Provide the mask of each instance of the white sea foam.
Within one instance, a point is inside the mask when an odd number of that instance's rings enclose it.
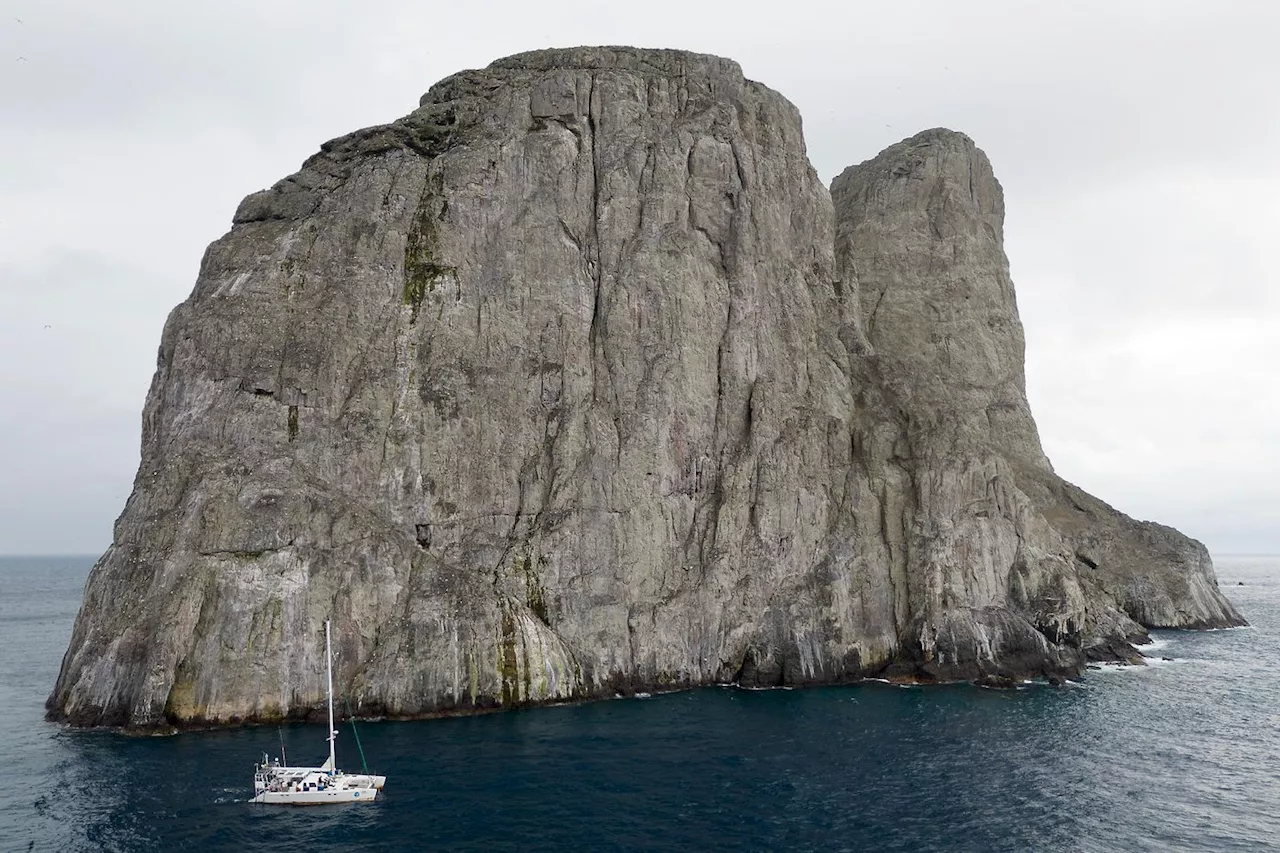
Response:
[[[1176,644],[1176,640],[1167,637],[1155,636],[1151,642],[1138,648],[1149,666],[1162,666],[1166,664],[1177,662],[1172,655],[1162,653]]]
[[[1044,680],[1023,680],[1010,685],[1012,686],[990,684],[977,681],[972,683],[980,689],[997,691],[1018,690],[1025,690],[1034,685],[1046,685],[1049,683]]]
[[[898,688],[914,689],[922,687],[924,685],[910,682],[897,682],[884,678],[864,678],[860,680],[863,683],[871,682],[884,684]]]
[[[1102,662],[1100,663],[1091,663],[1087,672],[1096,673],[1108,673],[1134,671],[1142,671],[1148,668],[1142,665],[1135,665],[1122,662]]]

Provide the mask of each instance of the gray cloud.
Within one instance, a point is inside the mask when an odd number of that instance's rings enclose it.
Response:
[[[811,160],[825,178],[924,127],[948,126],[968,132],[990,155],[1008,195],[1007,243],[1027,333],[1029,394],[1049,453],[1060,473],[1131,513],[1175,524],[1220,551],[1276,549],[1278,396],[1271,370],[1280,353],[1280,308],[1268,254],[1280,211],[1280,168],[1271,163],[1280,138],[1280,106],[1273,95],[1280,8],[1269,2],[1017,2],[855,4],[650,1],[641,9],[600,2],[430,4],[369,0],[355,8],[329,0],[171,4],[150,0],[87,4],[73,0],[18,0],[13,12],[25,23],[0,22],[0,118],[6,155],[0,162],[0,406],[0,552],[98,551],[106,545],[136,468],[140,412],[165,314],[189,293],[204,246],[225,231],[238,199],[285,176],[326,139],[407,113],[430,84],[455,71],[536,47],[591,43],[678,47],[732,56],[748,74],[790,96],[804,114]]]

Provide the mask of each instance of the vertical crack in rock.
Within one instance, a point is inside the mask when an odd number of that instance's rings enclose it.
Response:
[[[596,119],[597,108],[596,95],[596,77],[593,73],[589,78],[586,116],[588,132],[592,186],[591,192],[592,202],[590,221],[590,244],[592,255],[589,260],[594,289],[589,332],[589,339],[592,349],[592,360],[593,366],[598,358],[604,362],[607,370],[606,346],[601,337],[603,286],[603,265],[600,228],[601,222],[601,172],[597,147],[598,131]]]

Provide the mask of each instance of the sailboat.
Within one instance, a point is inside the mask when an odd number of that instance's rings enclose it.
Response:
[[[373,802],[386,783],[386,777],[372,774],[348,774],[336,768],[335,745],[338,732],[334,727],[331,633],[330,623],[327,619],[325,625],[326,640],[329,747],[328,759],[319,767],[287,766],[282,746],[280,759],[269,759],[264,753],[262,762],[255,765],[253,803],[289,805],[318,805],[354,802]]]

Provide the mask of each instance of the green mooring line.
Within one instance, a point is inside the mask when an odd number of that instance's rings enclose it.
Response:
[[[354,717],[351,712],[349,701],[344,698],[344,704],[346,708],[356,742],[362,761],[362,772],[368,774],[369,772],[365,756]]]

